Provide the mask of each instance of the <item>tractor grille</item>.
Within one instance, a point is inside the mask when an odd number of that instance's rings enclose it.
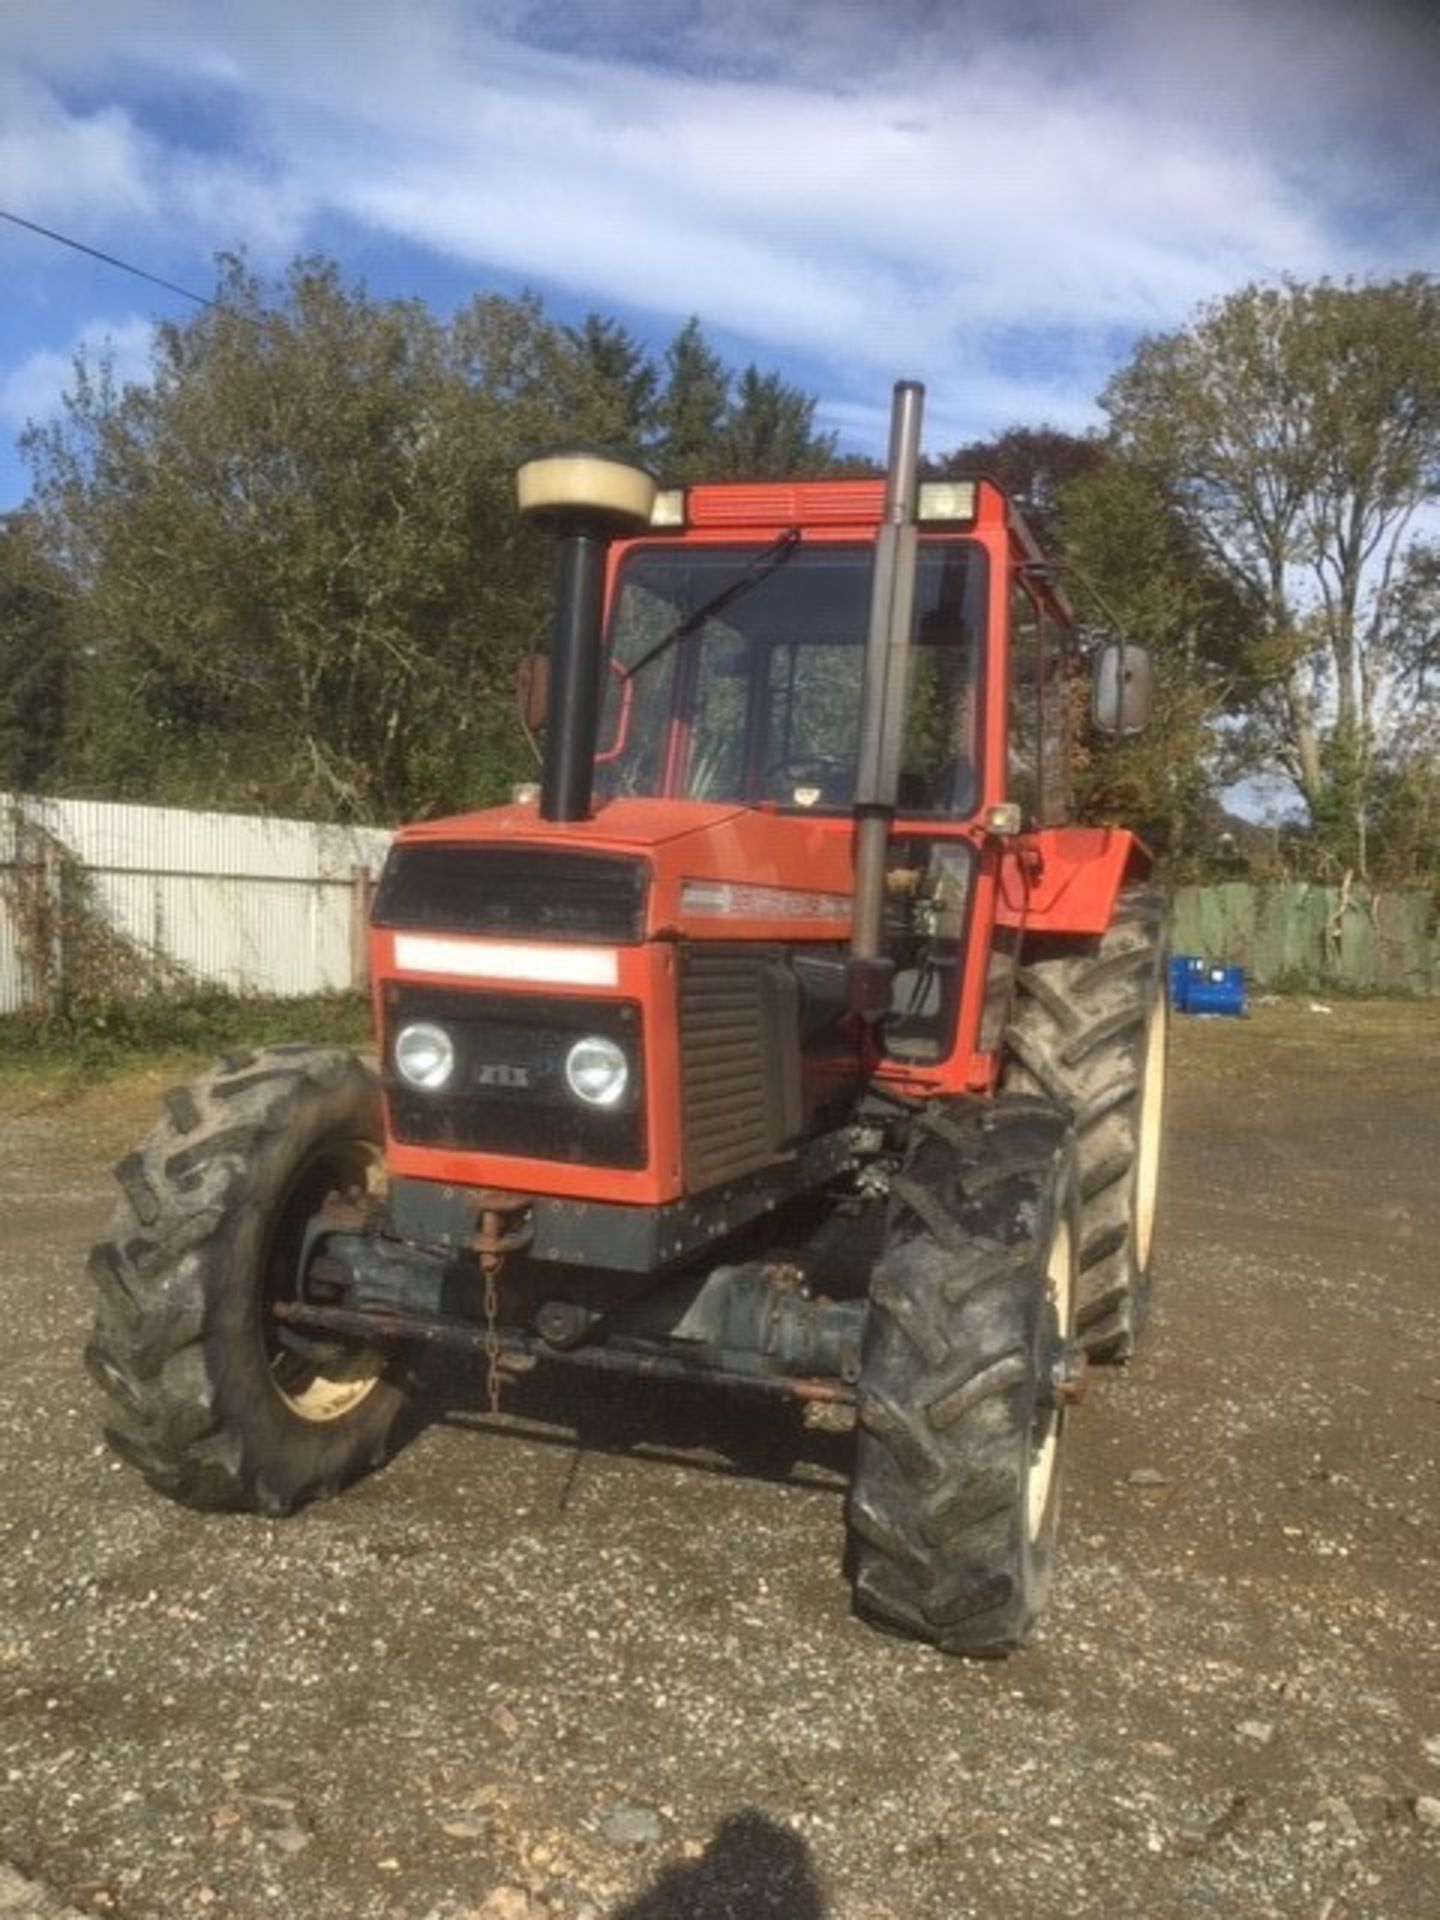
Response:
[[[799,1129],[798,988],[780,947],[682,945],[679,994],[683,1142],[687,1190],[695,1192],[770,1164]]]
[[[638,1169],[646,1163],[641,1010],[633,1003],[418,987],[392,982],[385,987],[384,1085],[393,1135],[403,1144],[483,1151],[555,1162]],[[571,1093],[564,1079],[564,1058],[573,1041],[592,1034],[616,1040],[629,1056],[631,1068],[626,1095],[614,1109],[589,1108]],[[418,1092],[397,1079],[392,1063],[395,1032],[416,1019],[444,1026],[456,1046],[457,1064],[452,1085],[441,1093]]]
[[[422,842],[396,845],[388,857],[375,896],[371,919],[376,926],[450,933],[473,933],[533,939],[591,940],[635,945],[643,937],[648,873],[643,863],[623,857],[526,847],[498,847],[460,843]]]

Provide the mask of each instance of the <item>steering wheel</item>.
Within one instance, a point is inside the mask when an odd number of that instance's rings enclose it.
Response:
[[[817,798],[808,804],[812,807],[849,806],[854,786],[854,769],[848,762],[816,756],[806,756],[792,760],[774,763],[762,773],[764,797],[794,805],[804,804],[797,799],[798,791],[818,788]]]

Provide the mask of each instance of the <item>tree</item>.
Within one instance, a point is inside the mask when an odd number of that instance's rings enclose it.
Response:
[[[1076,435],[1054,427],[1010,427],[989,440],[971,442],[927,463],[927,474],[939,478],[989,477],[1024,511],[1075,610],[1083,640],[1093,647],[1122,635],[1150,650],[1157,676],[1157,709],[1143,736],[1095,748],[1081,725],[1075,801],[1085,817],[1137,823],[1157,850],[1175,859],[1198,854],[1213,833],[1217,787],[1233,770],[1233,731],[1216,723],[1234,714],[1248,689],[1243,653],[1253,622],[1243,595],[1203,552],[1164,490],[1148,472],[1099,434]]]
[[[42,791],[55,783],[62,767],[73,696],[76,663],[70,633],[70,599],[63,576],[46,560],[39,547],[36,527],[30,515],[16,514],[0,520],[0,791]]]
[[[1053,508],[1062,582],[1076,604],[1083,630],[1094,644],[1122,637],[1147,647],[1155,667],[1156,699],[1151,722],[1142,734],[1088,753],[1079,771],[1077,799],[1088,817],[1120,818],[1139,826],[1153,845],[1173,860],[1202,858],[1215,834],[1219,789],[1249,770],[1235,724],[1256,693],[1249,657],[1259,614],[1249,595],[1200,549],[1189,527],[1152,474],[1116,449],[1102,445],[1058,495]]]
[[[656,405],[659,382],[658,367],[641,343],[619,323],[592,311],[578,328],[564,328],[563,337],[570,356],[569,380],[573,383],[576,407],[595,423],[589,436],[599,444],[643,452],[652,444],[656,429]]]
[[[816,433],[814,423],[816,400],[775,373],[763,373],[753,362],[741,372],[720,430],[716,477],[781,479],[799,476],[816,477],[832,469],[836,458],[835,435]]]
[[[1397,667],[1388,692],[1393,725],[1377,756],[1372,785],[1373,877],[1394,884],[1434,883],[1440,875],[1440,546],[1417,541],[1409,551],[1401,588],[1396,594]]]
[[[324,258],[298,260],[272,289],[235,258],[222,261],[218,305],[156,331],[150,380],[121,388],[103,359],[80,358],[61,420],[25,436],[35,487],[33,532],[70,624],[48,655],[18,640],[29,678],[14,672],[0,704],[0,741],[12,708],[32,766],[56,766],[51,737],[27,715],[64,710],[65,779],[70,788],[186,804],[386,821],[492,802],[533,762],[513,719],[513,666],[548,631],[549,543],[517,518],[514,468],[538,448],[573,441],[640,445],[670,479],[723,471],[741,424],[769,464],[826,456],[828,442],[808,432],[813,402],[772,375],[749,369],[732,410],[730,375],[693,321],[672,344],[664,393],[656,365],[623,326],[594,313],[576,328],[552,322],[536,296],[478,295],[446,324],[417,301],[377,301]],[[5,645],[4,567],[0,567],[0,648]],[[63,702],[45,673],[63,677]]]
[[[659,434],[657,457],[663,478],[673,485],[714,476],[729,399],[729,375],[723,361],[706,340],[698,317],[692,317],[674,338],[665,354],[666,376],[657,411]]]
[[[835,434],[815,430],[816,399],[776,373],[749,363],[735,379],[706,338],[698,318],[691,318],[673,339],[665,354],[666,376],[654,411],[658,429],[653,458],[665,483],[673,484],[710,480],[816,478],[841,472],[873,471],[868,464],[838,455]]]
[[[296,262],[274,301],[238,260],[225,263],[218,308],[156,331],[152,381],[118,391],[105,368],[80,364],[62,422],[27,436],[38,509],[50,550],[70,576],[89,657],[79,723],[86,783],[105,792],[334,817],[388,819],[496,795],[519,765],[510,718],[509,666],[537,623],[545,575],[539,544],[518,526],[511,493],[517,423],[553,437],[531,390],[541,373],[526,350],[552,346],[546,327],[522,301],[474,315],[452,337],[418,302],[376,302],[322,260]],[[470,376],[475,356],[508,354],[512,382],[479,389]]]
[[[1433,721],[1440,713],[1440,544],[1418,540],[1410,547],[1395,598],[1394,614],[1397,686],[1400,710],[1418,721]]]
[[[1077,435],[1043,424],[1038,429],[1015,425],[990,439],[968,443],[927,463],[927,472],[938,478],[991,477],[1018,504],[1044,546],[1052,544],[1060,538],[1061,505],[1063,490],[1100,466],[1105,460],[1105,444],[1098,435]]]
[[[1366,871],[1373,779],[1387,749],[1387,707],[1404,637],[1399,614],[1416,557],[1412,542],[1416,515],[1440,490],[1440,281],[1418,274],[1385,283],[1251,286],[1205,309],[1181,332],[1145,340],[1102,396],[1119,442],[1164,486],[1199,545],[1264,612],[1253,660],[1261,690],[1253,712],[1257,736],[1303,795],[1314,827],[1346,865]]]

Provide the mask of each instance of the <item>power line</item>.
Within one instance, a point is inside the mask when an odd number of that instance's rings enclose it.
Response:
[[[0,219],[57,243],[203,306],[218,309],[219,302],[149,272],[113,255],[4,209],[0,207]]]

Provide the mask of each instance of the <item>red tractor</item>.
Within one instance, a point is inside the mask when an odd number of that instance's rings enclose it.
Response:
[[[1129,831],[1066,824],[1068,736],[1077,719],[1075,629],[1064,597],[1018,512],[990,482],[918,482],[919,387],[897,386],[887,478],[658,488],[629,461],[580,451],[533,460],[519,474],[520,509],[555,532],[554,645],[530,689],[548,713],[542,781],[505,807],[407,828],[397,836],[373,903],[372,966],[380,1077],[344,1051],[278,1046],[236,1056],[170,1096],[156,1130],[119,1165],[120,1220],[91,1260],[101,1299],[88,1364],[110,1399],[109,1439],[159,1490],[193,1506],[288,1512],[382,1461],[423,1350],[449,1345],[474,1353],[495,1396],[515,1361],[682,1381],[856,1409],[849,1562],[863,1615],[952,1652],[993,1656],[1024,1643],[1042,1610],[1052,1568],[1064,1425],[1089,1361],[1130,1356],[1149,1297],[1166,1044],[1162,914],[1145,851]],[[1126,732],[1146,699],[1144,656],[1108,647],[1096,662],[1096,722]]]

